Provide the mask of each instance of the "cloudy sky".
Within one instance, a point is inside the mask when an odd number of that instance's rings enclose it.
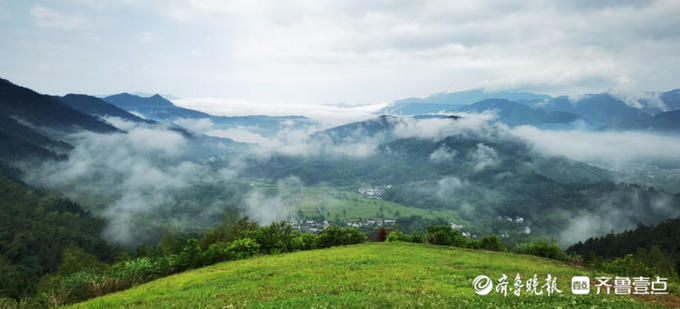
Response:
[[[576,94],[611,90],[624,92],[669,90],[680,87],[680,17],[680,1],[588,1],[466,1],[333,1],[121,0],[71,0],[15,1],[0,1],[0,76],[45,93],[60,94],[75,92],[100,95],[125,91],[170,94],[186,98],[204,98],[218,102],[273,104],[328,104],[332,103],[365,104],[385,103],[400,98],[474,88],[526,90],[550,94]]]

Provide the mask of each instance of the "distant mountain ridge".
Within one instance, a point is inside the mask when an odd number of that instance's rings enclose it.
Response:
[[[382,114],[412,115],[428,113],[435,113],[449,110],[456,106],[467,105],[490,98],[503,99],[521,102],[540,102],[551,99],[550,96],[525,92],[514,92],[510,91],[502,92],[487,92],[481,89],[474,89],[465,91],[434,94],[424,98],[410,98],[399,100],[376,112]]]
[[[171,121],[179,119],[209,119],[215,124],[223,126],[234,127],[242,126],[251,128],[261,134],[272,134],[277,131],[283,126],[294,126],[307,125],[315,123],[303,116],[265,116],[261,115],[241,116],[217,116],[194,110],[177,106],[170,101],[157,94],[150,97],[143,97],[127,93],[122,93],[103,98],[103,100],[129,112],[139,113],[147,118],[160,121]]]
[[[549,111],[557,111],[568,112],[584,118],[595,124],[613,128],[625,128],[636,122],[650,118],[651,115],[639,109],[633,107],[607,93],[600,94],[590,94],[585,96],[577,101],[573,101],[565,96],[558,97],[544,105],[542,109]]]
[[[130,113],[122,109],[99,98],[92,96],[80,94],[68,94],[62,97],[56,97],[62,102],[72,108],[87,114],[99,117],[117,117],[125,120],[151,124],[156,122],[144,119]]]
[[[512,126],[517,125],[536,125],[540,126],[567,125],[575,121],[582,121],[596,129],[675,131],[680,130],[680,125],[674,124],[678,119],[674,111],[680,109],[680,89],[658,93],[658,100],[647,98],[636,100],[640,108],[632,106],[616,96],[609,93],[588,94],[576,99],[565,96],[553,97],[525,92],[487,92],[477,89],[450,93],[441,93],[422,98],[410,98],[396,101],[375,113],[397,115],[419,115],[458,112],[467,112],[478,113],[494,110],[497,114],[497,120]]]
[[[53,129],[60,129],[66,131],[72,131],[78,128],[100,133],[113,132],[119,131],[118,129],[110,125],[100,121],[96,118],[73,109],[52,96],[40,94],[30,89],[16,85],[4,79],[0,79],[0,114],[17,118],[37,126],[44,126]]]
[[[56,159],[60,158],[73,147],[69,144],[59,140],[61,135],[84,130],[100,133],[106,133],[121,132],[118,129],[88,114],[72,108],[53,96],[40,94],[30,89],[16,85],[4,79],[0,79],[0,160],[11,161],[23,159]]]
[[[531,125],[554,124],[566,124],[580,119],[580,116],[572,113],[561,111],[546,111],[539,109],[533,108],[524,104],[518,103],[504,99],[486,99],[476,103],[458,107],[452,111],[481,113],[487,111],[496,111],[499,118],[505,123],[509,125]]]

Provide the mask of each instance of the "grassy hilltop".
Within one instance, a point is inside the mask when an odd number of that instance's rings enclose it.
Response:
[[[371,308],[407,307],[455,307],[578,308],[644,308],[660,306],[649,298],[644,301],[630,296],[604,296],[591,294],[586,296],[572,295],[570,288],[571,275],[593,275],[583,268],[533,256],[396,242],[398,243],[369,243],[261,257],[222,263],[166,277],[120,292],[97,298],[72,306],[72,308],[149,307],[235,308],[239,307],[258,308],[362,307]],[[518,272],[524,280],[537,273],[542,285],[547,273],[557,277],[558,286],[563,294],[550,296],[529,296],[523,289],[520,298],[510,294],[506,297],[494,292],[485,296],[475,295],[471,282],[476,276],[484,274],[496,280],[506,273],[512,280]],[[667,301],[660,297],[655,300]]]

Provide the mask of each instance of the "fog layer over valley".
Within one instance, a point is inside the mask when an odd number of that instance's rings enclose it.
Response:
[[[394,111],[393,115],[380,115],[374,106],[322,105],[317,112],[310,106],[303,115],[251,116],[215,115],[182,107],[158,95],[142,97],[125,93],[101,98],[83,95],[46,96],[3,80],[2,131],[5,147],[0,149],[3,173],[32,185],[68,197],[107,222],[103,237],[113,243],[130,246],[157,240],[164,228],[198,234],[222,222],[224,214],[236,211],[264,224],[287,219],[297,228],[316,231],[329,225],[356,226],[369,233],[382,224],[398,226],[409,234],[429,224],[447,224],[475,237],[496,234],[508,243],[544,237],[566,245],[590,236],[632,228],[641,223],[650,225],[680,215],[680,136],[673,121],[678,91],[664,92],[657,101],[645,97],[632,104],[607,93],[571,98],[508,92],[496,93],[472,91],[397,101],[381,111]],[[346,118],[322,116],[351,109]],[[417,113],[420,108],[427,107],[441,112]]]
[[[546,237],[568,244],[595,235],[634,227],[639,223],[652,224],[680,214],[679,195],[648,187],[644,181],[639,185],[618,184],[626,175],[626,168],[646,163],[680,166],[673,154],[680,144],[677,137],[640,132],[550,131],[530,126],[510,127],[496,120],[492,111],[479,114],[465,113],[411,117],[384,116],[327,129],[283,125],[274,134],[264,137],[241,126],[237,130],[262,137],[247,145],[221,140],[206,142],[196,137],[200,134],[214,135],[221,128],[208,119],[175,119],[174,126],[182,125],[190,136],[168,126],[141,124],[110,117],[106,120],[124,132],[107,134],[79,132],[65,138],[73,147],[67,159],[22,165],[27,183],[60,192],[80,203],[108,221],[104,236],[115,243],[134,245],[157,238],[161,229],[170,227],[196,232],[219,223],[225,210],[233,207],[263,224],[300,217],[299,209],[309,192],[323,186],[328,192],[357,192],[366,188],[388,188],[370,197],[424,210],[450,213],[447,222],[462,226],[463,231],[479,236],[492,233],[511,238]],[[315,217],[340,224],[358,219],[325,214],[325,201],[319,200]],[[371,216],[398,219],[399,213],[376,214]],[[677,182],[665,185],[677,188]]]

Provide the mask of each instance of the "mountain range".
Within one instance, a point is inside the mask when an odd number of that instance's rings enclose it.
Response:
[[[553,97],[523,92],[486,92],[482,90],[474,90],[437,94],[422,98],[413,98],[398,100],[377,112],[383,114],[406,115],[420,115],[432,113],[471,112],[478,113],[488,111],[496,111],[497,120],[512,126],[519,125],[550,126],[548,127],[564,126],[575,121],[580,121],[595,129],[670,131],[680,131],[680,119],[675,111],[680,109],[680,88],[658,94],[655,99],[639,99],[627,104],[623,99],[609,93],[589,94],[574,99],[566,96]]]
[[[127,93],[123,93],[105,97],[104,96],[103,100],[117,107],[136,114],[143,115],[145,118],[160,121],[171,121],[179,119],[208,119],[215,125],[221,128],[229,128],[246,127],[262,135],[271,135],[283,127],[297,127],[314,124],[314,122],[307,118],[302,116],[265,116],[261,115],[239,116],[228,117],[226,116],[217,116],[198,111],[177,106],[165,98],[157,94],[149,97],[143,97]]]
[[[494,124],[468,125],[469,115],[434,115],[427,113],[411,116],[384,115],[365,121],[350,123],[316,132],[302,145],[282,144],[282,147],[297,148],[293,155],[274,151],[265,155],[253,155],[233,141],[194,133],[172,123],[179,118],[207,119],[226,127],[250,127],[273,133],[285,127],[310,124],[311,120],[300,116],[280,117],[255,116],[233,117],[215,116],[177,106],[160,95],[144,97],[124,93],[103,98],[71,94],[61,97],[43,95],[3,80],[0,84],[0,158],[4,165],[31,156],[44,160],[65,158],[76,141],[67,140],[69,134],[79,130],[103,134],[126,134],[125,129],[114,127],[112,118],[123,119],[141,126],[179,132],[189,141],[189,150],[202,160],[211,159],[210,168],[214,170],[228,170],[232,163],[230,153],[244,155],[239,164],[242,174],[261,179],[278,180],[296,176],[306,185],[328,184],[353,191],[366,186],[391,186],[382,198],[395,203],[423,209],[456,211],[467,225],[481,233],[523,233],[528,223],[511,227],[496,218],[521,218],[530,224],[535,233],[556,236],[569,225],[569,216],[574,213],[604,214],[611,209],[602,206],[602,196],[621,201],[620,221],[639,220],[651,224],[675,214],[676,208],[654,209],[660,200],[677,203],[680,196],[650,189],[642,185],[628,186],[616,183],[616,177],[610,171],[581,162],[537,153],[523,140],[508,133],[504,126]],[[435,96],[440,103],[453,98],[459,103],[447,104],[449,113],[477,113],[491,110],[496,112],[499,121],[509,125],[550,125],[559,126],[582,121],[601,128],[670,130],[677,129],[679,110],[651,113],[630,106],[608,94],[586,95],[575,103],[565,97],[552,98],[526,93],[500,93],[506,98],[488,98],[464,104],[483,96],[484,92],[472,91],[457,95]],[[676,92],[664,93],[671,107]],[[632,203],[630,191],[635,193],[639,201]],[[412,106],[429,103],[417,102]]]

